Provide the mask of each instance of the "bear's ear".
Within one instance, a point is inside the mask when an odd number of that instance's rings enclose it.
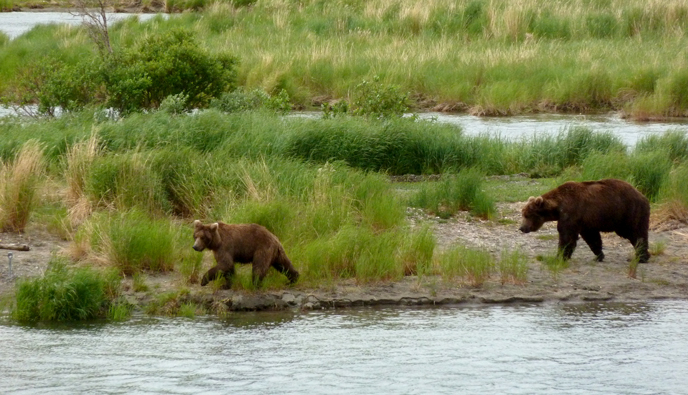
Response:
[[[193,224],[196,229],[200,228],[202,225],[201,221],[199,220],[195,220]]]
[[[530,196],[526,204],[536,209],[539,209],[544,207],[545,202],[542,196],[534,197]]]
[[[209,225],[210,230],[213,231],[217,230],[219,226],[219,224],[217,223],[213,223]]]

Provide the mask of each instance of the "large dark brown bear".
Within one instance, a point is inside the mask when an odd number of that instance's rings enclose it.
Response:
[[[217,264],[207,271],[202,278],[201,286],[222,276],[226,279],[224,287],[228,290],[231,286],[231,278],[235,273],[234,263],[252,263],[252,274],[254,283],[259,284],[267,274],[270,265],[287,276],[291,284],[298,280],[299,274],[290,261],[277,237],[262,226],[255,224],[228,224],[221,222],[204,225],[198,219],[194,223],[194,241],[193,249],[200,252],[206,249],[212,250]]]
[[[636,256],[639,262],[644,263],[649,260],[648,243],[648,234],[650,211],[650,205],[648,199],[632,186],[624,181],[613,179],[605,179],[599,181],[577,182],[568,182],[536,198],[531,197],[522,210],[522,222],[520,230],[525,233],[537,231],[547,221],[558,221],[557,228],[559,235],[559,249],[565,259],[570,259],[580,235],[596,256],[597,261],[602,261],[604,257],[600,232],[615,232],[620,236],[629,240],[636,250]]]

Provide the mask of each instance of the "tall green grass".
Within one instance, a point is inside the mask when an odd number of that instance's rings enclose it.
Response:
[[[481,286],[488,279],[495,269],[495,260],[489,252],[481,249],[471,248],[465,246],[459,245],[441,253],[438,257],[439,267],[441,274],[445,279],[449,280],[460,278],[472,286]]]
[[[656,2],[612,0],[593,6],[586,0],[551,3],[544,0],[505,2],[475,0],[414,2],[402,0],[327,2],[311,0],[295,3],[267,0],[244,7],[235,2],[204,3],[202,12],[181,14],[140,23],[134,19],[113,24],[110,33],[114,48],[118,50],[155,31],[164,33],[180,27],[196,31],[203,46],[213,53],[227,52],[241,56],[237,80],[247,90],[260,89],[274,95],[284,90],[296,105],[310,107],[334,99],[349,99],[356,86],[377,76],[384,83],[409,93],[422,107],[437,103],[468,110],[476,114],[509,114],[540,111],[589,111],[619,109],[640,117],[685,115],[688,108],[685,87],[686,65],[681,54],[687,39],[683,33],[687,26],[688,4],[683,0]],[[0,69],[0,92],[7,93],[27,61],[49,55],[70,63],[97,55],[81,29],[51,26],[37,28],[0,48],[4,56]]]
[[[48,269],[42,277],[23,279],[17,283],[16,304],[12,312],[12,318],[22,322],[51,321],[74,321],[105,317],[112,302],[119,294],[119,278],[115,272],[102,273],[90,268],[71,268],[61,259],[53,258],[50,263]]]
[[[457,174],[446,173],[438,183],[425,185],[411,200],[412,205],[423,208],[442,218],[447,218],[455,214],[459,211],[468,211],[477,216],[485,218],[491,218],[495,212],[494,202],[484,191],[482,187],[484,176],[478,169],[472,168],[461,171]]]
[[[96,215],[81,229],[76,242],[87,243],[84,249],[89,254],[84,258],[116,268],[121,274],[132,275],[143,271],[156,272],[171,271],[176,263],[180,261],[188,254],[179,249],[179,230],[172,225],[167,219],[153,219],[142,212],[137,210],[119,212],[113,215]]]

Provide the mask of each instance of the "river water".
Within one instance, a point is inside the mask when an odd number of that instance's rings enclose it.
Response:
[[[0,324],[0,392],[7,394],[142,393],[160,394],[225,393],[256,394],[280,393],[349,394],[454,394],[459,393],[482,394],[688,394],[688,301],[663,301],[647,303],[495,306],[485,307],[358,309],[293,313],[236,313],[226,319],[212,318],[183,319],[138,317],[123,323],[101,323],[40,327]]]

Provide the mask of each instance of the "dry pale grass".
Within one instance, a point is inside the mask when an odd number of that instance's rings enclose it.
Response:
[[[88,172],[94,161],[101,153],[101,145],[95,133],[88,139],[75,144],[70,148],[66,154],[66,169],[65,178],[67,182],[67,192],[68,218],[73,226],[80,224],[91,214],[93,207],[85,192],[85,185]]]
[[[36,203],[36,196],[45,166],[43,155],[43,147],[37,140],[29,140],[24,145],[14,161],[0,164],[0,230],[7,232],[23,232],[28,222],[32,210]]]

